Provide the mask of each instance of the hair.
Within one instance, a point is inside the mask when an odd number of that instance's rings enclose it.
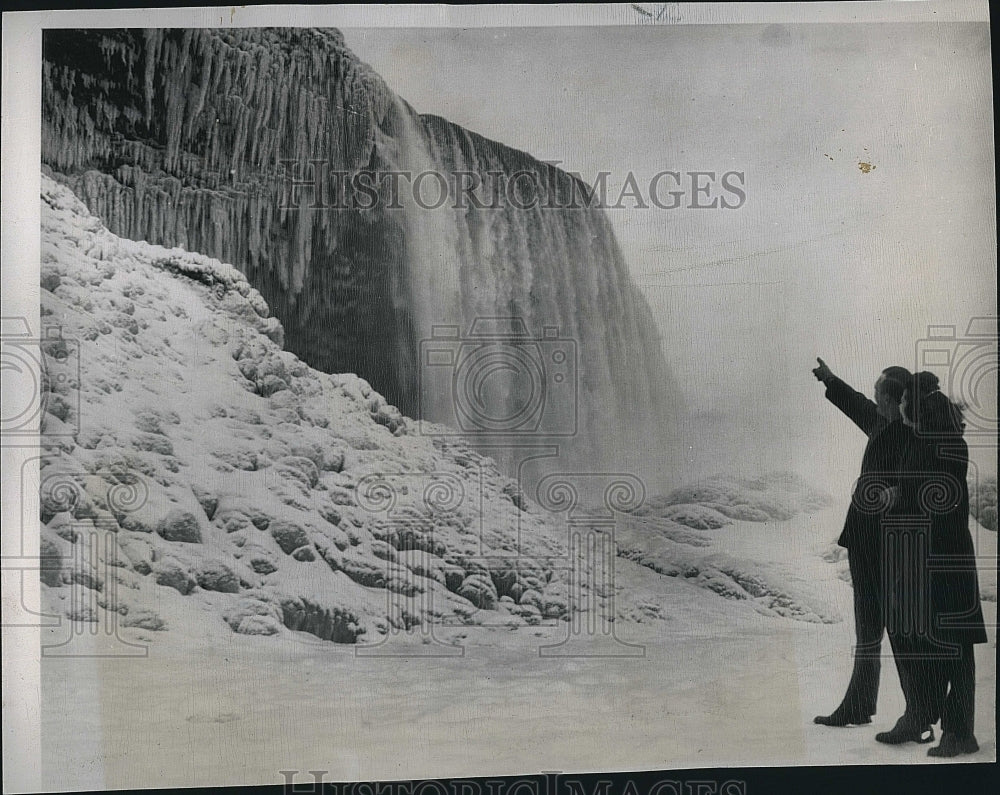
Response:
[[[899,366],[891,366],[883,369],[882,374],[885,378],[883,385],[883,391],[896,402],[900,402],[907,387],[912,381],[914,377],[906,368]]]
[[[904,415],[920,431],[926,433],[962,435],[965,427],[962,406],[950,400],[939,388],[939,379],[932,373],[925,371],[914,374],[904,393],[906,397]]]

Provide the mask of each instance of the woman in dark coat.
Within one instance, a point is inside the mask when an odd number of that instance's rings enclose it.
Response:
[[[925,372],[916,374],[901,403],[902,416],[913,432],[901,465],[892,511],[882,527],[888,566],[887,627],[907,705],[906,711],[892,730],[875,736],[880,742],[928,741],[934,737],[929,727],[940,717],[943,736],[939,745],[929,750],[929,755],[947,757],[979,751],[973,731],[975,676],[973,645],[987,641],[980,600],[975,551],[969,527],[968,448],[962,436],[964,425],[960,408],[939,391],[937,377]]]

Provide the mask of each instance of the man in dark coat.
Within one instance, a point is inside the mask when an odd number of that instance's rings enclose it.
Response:
[[[853,589],[856,639],[853,673],[846,692],[840,704],[831,714],[815,717],[815,723],[830,726],[842,726],[871,723],[871,716],[875,714],[881,666],[880,658],[885,626],[883,607],[882,559],[880,513],[865,507],[868,496],[857,494],[863,489],[869,495],[879,490],[877,480],[884,473],[886,480],[885,489],[890,487],[901,463],[910,433],[901,421],[899,405],[904,390],[913,376],[903,367],[887,367],[876,381],[874,401],[853,389],[834,375],[821,358],[813,373],[826,387],[825,396],[869,437],[862,460],[861,473],[838,543],[847,549]]]

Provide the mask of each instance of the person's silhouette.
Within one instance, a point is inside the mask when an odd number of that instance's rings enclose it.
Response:
[[[847,549],[853,589],[856,640],[853,672],[845,694],[839,706],[831,714],[814,717],[816,723],[829,726],[841,726],[870,723],[876,709],[881,667],[880,660],[882,641],[885,631],[883,596],[880,516],[877,512],[865,509],[863,502],[855,498],[860,488],[856,487],[838,543]],[[890,367],[883,370],[874,387],[874,401],[854,390],[834,374],[821,358],[812,373],[826,386],[825,397],[852,420],[869,438],[862,459],[859,486],[870,489],[877,485],[878,477],[885,476],[887,489],[891,486],[905,451],[909,432],[901,420],[899,406],[904,390],[913,378],[907,369],[900,367]]]

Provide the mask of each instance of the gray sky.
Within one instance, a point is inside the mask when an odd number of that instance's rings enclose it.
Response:
[[[970,317],[996,313],[996,256],[992,97],[988,24],[945,24],[648,26],[514,29],[345,29],[347,43],[419,112],[433,113],[592,179],[599,171],[609,171],[612,196],[630,171],[644,185],[659,171],[745,171],[747,201],[739,210],[645,209],[608,211],[638,284],[643,288],[663,331],[667,358],[700,418],[693,423],[704,453],[716,457],[737,446],[733,464],[759,467],[764,447],[776,465],[821,472],[829,463],[820,452],[844,427],[825,405],[809,371],[817,354],[865,392],[885,364],[916,365],[916,344],[930,324],[957,325],[961,336]],[[835,466],[854,472],[854,450]]]

